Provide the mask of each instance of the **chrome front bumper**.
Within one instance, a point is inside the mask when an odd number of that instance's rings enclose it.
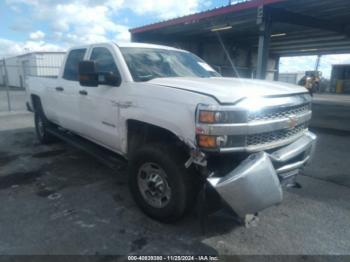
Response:
[[[251,155],[232,171],[224,177],[217,177],[213,176],[208,178],[208,182],[212,185],[222,198],[235,212],[239,216],[243,218],[247,215],[254,214],[266,208],[281,203],[283,196],[281,181],[282,181],[298,174],[300,169],[304,167],[310,160],[315,149],[316,141],[316,135],[310,132],[306,132],[305,135],[289,145],[272,153],[260,152]]]

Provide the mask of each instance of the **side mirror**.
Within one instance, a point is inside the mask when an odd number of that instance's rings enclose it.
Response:
[[[117,75],[111,72],[97,72],[96,70],[96,66],[95,61],[89,60],[85,61],[83,61],[79,62],[79,81],[82,86],[95,87],[99,85],[120,86],[121,82],[121,78],[120,75]]]
[[[96,66],[94,61],[81,61],[78,66],[79,78],[79,82],[82,86],[97,87],[99,83],[98,82],[98,75],[96,72]]]

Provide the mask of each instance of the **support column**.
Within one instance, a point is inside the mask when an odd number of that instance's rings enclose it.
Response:
[[[268,61],[269,53],[270,38],[271,32],[271,21],[270,16],[263,6],[258,8],[258,16],[257,23],[259,27],[259,41],[258,50],[257,65],[257,69],[256,78],[261,79],[265,79],[266,77]]]
[[[250,47],[246,49],[246,55],[245,66],[247,69],[247,71],[244,77],[249,78],[251,78],[253,69],[251,68],[253,68],[252,63],[252,48]]]
[[[274,77],[274,81],[278,81],[279,77],[279,70],[280,58],[278,55],[275,59],[275,68]]]

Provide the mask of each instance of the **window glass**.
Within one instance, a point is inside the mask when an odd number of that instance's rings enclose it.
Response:
[[[94,48],[91,54],[90,60],[91,60],[95,61],[96,65],[96,71],[100,73],[105,72],[111,72],[116,75],[119,75],[119,73],[113,57],[111,53],[107,48],[101,47],[98,47]]]
[[[65,65],[63,77],[65,79],[74,81],[78,81],[78,66],[79,62],[83,60],[86,50],[87,49],[75,49],[77,50],[72,50],[68,55],[68,57]]]

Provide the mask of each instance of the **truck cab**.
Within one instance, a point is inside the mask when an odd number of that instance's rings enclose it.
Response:
[[[228,206],[241,218],[254,214],[270,206],[281,203],[283,196],[282,186],[287,181],[292,181],[303,167],[310,161],[317,137],[308,130],[308,123],[311,118],[311,98],[305,88],[283,83],[222,77],[207,63],[190,52],[165,46],[135,43],[121,44],[110,42],[76,47],[69,50],[59,75],[56,79],[48,79],[32,77],[27,80],[29,106],[34,111],[37,134],[40,141],[46,143],[52,139],[49,130],[52,126],[67,130],[114,152],[126,159],[129,164],[129,185],[135,201],[146,214],[161,221],[175,221],[192,209],[201,189],[207,186],[215,190],[224,204]]]

